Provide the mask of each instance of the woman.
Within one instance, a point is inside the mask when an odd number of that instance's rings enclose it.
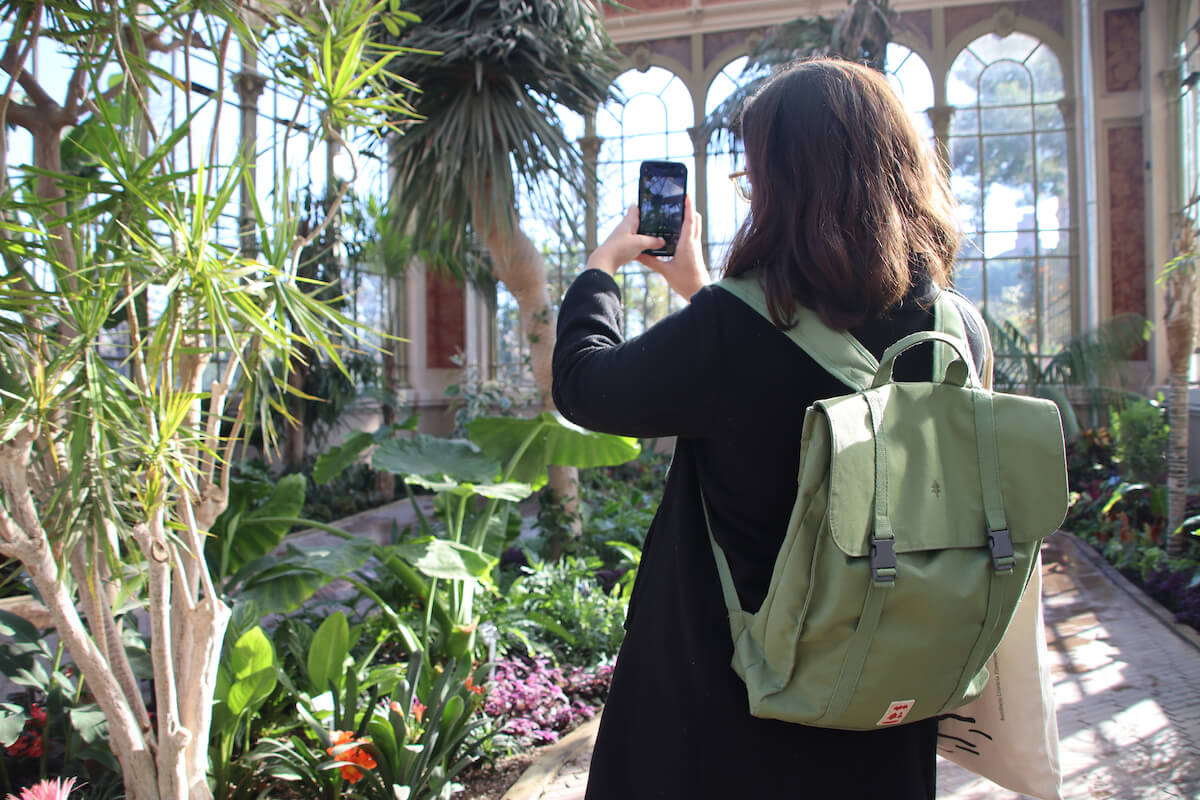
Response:
[[[708,280],[700,249],[700,219],[688,202],[677,253],[665,262],[641,253],[663,241],[638,234],[635,207],[596,251],[563,300],[553,367],[555,404],[569,419],[595,430],[645,437],[679,437],[661,506],[647,537],[609,697],[594,752],[587,794],[589,800],[652,798],[934,798],[936,721],[928,720],[876,732],[845,732],[756,718],[748,714],[746,689],[730,666],[732,652],[727,615],[701,508],[701,486],[710,509],[714,536],[726,552],[743,607],[753,612],[763,600],[794,501],[804,411],[813,401],[849,392],[776,328],[788,328],[798,303],[815,311],[830,327],[850,331],[878,358],[896,339],[933,326],[932,300],[947,285],[958,242],[948,188],[900,102],[881,75],[852,63],[823,59],[797,63],[774,77],[747,105],[741,122],[752,195],[750,213],[728,252],[725,275],[757,274],[766,292],[774,325]],[[630,341],[623,341],[616,269],[635,258],[661,274],[691,304]],[[898,361],[895,375],[902,380],[930,379],[931,351],[918,348]]]

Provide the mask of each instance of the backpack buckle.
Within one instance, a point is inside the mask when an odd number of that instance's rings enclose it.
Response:
[[[988,540],[994,569],[999,572],[1010,572],[1014,569],[1015,555],[1010,533],[1007,528],[988,532]]]
[[[894,545],[894,538],[879,538],[872,534],[871,541],[871,554],[870,558],[872,578],[875,583],[891,584],[895,582],[897,564]]]

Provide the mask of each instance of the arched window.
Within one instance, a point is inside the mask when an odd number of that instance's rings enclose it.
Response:
[[[900,96],[919,131],[929,140],[933,141],[934,133],[927,111],[935,105],[933,80],[928,66],[916,53],[906,46],[894,42],[888,44],[886,54],[886,73],[889,83]]]
[[[708,243],[709,268],[716,276],[723,266],[731,240],[745,218],[749,209],[748,204],[737,196],[728,178],[730,173],[745,168],[742,143],[731,141],[732,137],[722,134],[711,137],[707,145],[707,196],[704,217],[705,236]],[[735,90],[743,78],[742,73],[748,58],[740,57],[727,64],[710,83],[705,101],[705,115],[709,114]]]
[[[694,197],[695,162],[690,129],[694,122],[692,99],[683,81],[665,68],[651,67],[644,72],[629,70],[615,80],[617,95],[625,101],[606,104],[597,113],[596,132],[601,141],[598,163],[598,230],[603,238],[636,200],[640,162],[644,160],[670,160],[684,162],[688,168],[689,194]],[[639,264],[634,263],[624,267],[618,278],[624,294],[625,331],[628,336],[636,335],[680,305],[682,301],[672,297],[664,279]]]
[[[947,100],[954,109],[950,125],[951,185],[959,202],[964,239],[955,284],[996,320],[1013,322],[1039,354],[1057,350],[1072,334],[1071,288],[1074,260],[1069,171],[1069,142],[1061,104],[1065,97],[1063,71],[1057,58],[1044,43],[1026,34],[1014,33],[1004,37],[989,34],[972,42],[955,58],[947,80]]]

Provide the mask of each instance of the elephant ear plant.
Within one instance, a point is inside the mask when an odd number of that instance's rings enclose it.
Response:
[[[342,467],[374,445],[372,465],[401,477],[407,485],[433,492],[442,524],[437,526],[425,516],[409,491],[419,528],[416,537],[391,547],[374,546],[376,558],[422,601],[427,612],[423,639],[425,651],[461,659],[473,650],[478,617],[473,600],[480,586],[489,581],[505,543],[508,519],[518,503],[546,484],[547,466],[595,467],[622,464],[636,457],[641,447],[635,439],[592,432],[574,425],[555,412],[543,412],[532,418],[482,417],[468,425],[468,440],[442,439],[421,434],[397,435],[395,429],[383,435],[358,434],[317,461],[316,479],[331,480]],[[350,533],[309,520],[297,521],[352,540]],[[274,523],[275,519],[261,518],[260,523]]]
[[[289,370],[301,353],[340,363],[339,344],[354,336],[353,323],[316,299],[317,287],[297,283],[297,261],[308,237],[298,235],[293,209],[262,210],[253,182],[254,147],[220,150],[218,133],[237,102],[230,72],[264,70],[267,78],[319,110],[320,126],[287,125],[278,135],[290,151],[341,139],[352,130],[402,129],[408,109],[387,89],[404,81],[388,71],[398,49],[378,43],[383,15],[392,29],[413,20],[386,1],[181,3],[134,0],[87,4],[51,0],[4,5],[0,17],[10,35],[0,56],[5,88],[0,100],[0,140],[16,125],[32,136],[33,164],[8,164],[8,141],[0,141],[0,254],[3,258],[0,331],[0,556],[19,560],[106,719],[130,800],[209,798],[208,747],[220,653],[229,613],[205,561],[204,537],[228,501],[230,460],[248,430],[258,427],[269,447],[275,438],[271,411],[283,408]],[[124,651],[118,613],[122,584],[136,596],[150,633],[153,700],[145,698]],[[231,213],[246,225],[236,243],[221,235]],[[33,53],[58,54],[34,74]],[[241,63],[229,64],[230,47],[241,49]],[[201,83],[196,54],[208,60]],[[47,65],[66,64],[60,79]]]

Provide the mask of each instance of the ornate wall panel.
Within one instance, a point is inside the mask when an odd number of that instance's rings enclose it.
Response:
[[[632,61],[639,69],[643,69],[651,63],[650,58],[654,56],[663,56],[676,62],[682,66],[684,70],[692,71],[692,51],[690,38],[681,36],[667,39],[660,39],[648,42],[624,44],[619,47],[620,51]]]
[[[931,45],[933,38],[933,15],[931,10],[905,12],[901,14],[899,22],[896,27],[909,32],[913,35],[927,48]]]
[[[1108,10],[1104,15],[1104,46],[1105,86],[1107,92],[1136,91],[1141,89],[1141,11],[1139,7]]]
[[[1143,130],[1141,124],[1109,128],[1107,138],[1109,222],[1107,234],[1110,257],[1112,311],[1113,315],[1131,312],[1145,316],[1148,312],[1146,295],[1145,180],[1143,148]]]
[[[435,369],[456,368],[452,358],[466,347],[464,292],[462,287],[452,279],[431,272],[426,274],[426,347],[427,367]]]

